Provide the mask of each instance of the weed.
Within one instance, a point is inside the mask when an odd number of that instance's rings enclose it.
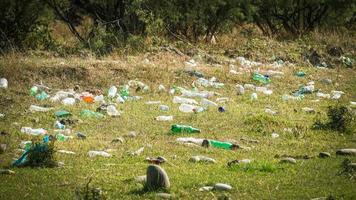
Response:
[[[86,184],[83,188],[77,188],[75,192],[78,200],[104,200],[106,199],[105,195],[101,189],[99,188],[91,187],[90,184],[92,180],[92,178],[89,178],[88,182]]]
[[[352,130],[353,122],[353,117],[351,113],[346,106],[329,106],[328,108],[327,117],[328,115],[328,120],[327,122],[323,122],[319,119],[317,119],[313,125],[314,130],[315,129],[328,129],[342,133],[348,132]]]

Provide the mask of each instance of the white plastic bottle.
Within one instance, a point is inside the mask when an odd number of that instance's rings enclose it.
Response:
[[[198,102],[196,100],[187,98],[177,97],[179,96],[174,96],[173,101],[173,103],[179,103],[183,104],[181,103],[190,104],[198,104]]]
[[[47,134],[47,131],[46,130],[41,128],[37,129],[34,129],[30,127],[22,127],[21,130],[21,132],[27,134],[36,136],[41,135]]]
[[[206,107],[213,106],[217,107],[218,105],[218,104],[214,102],[204,98],[202,98],[201,101],[201,105],[206,108]]]
[[[111,154],[108,153],[104,151],[89,151],[88,153],[89,157],[94,157],[98,156],[107,157],[111,157]]]
[[[188,113],[197,112],[202,112],[204,109],[202,107],[188,104],[182,104],[179,106],[179,110],[182,112]]]
[[[156,119],[156,121],[172,121],[173,120],[173,116],[158,116],[154,119]]]
[[[108,97],[110,98],[114,98],[116,96],[117,92],[117,87],[115,86],[111,86],[109,89],[108,93]]]

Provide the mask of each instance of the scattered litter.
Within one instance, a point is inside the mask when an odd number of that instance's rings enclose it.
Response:
[[[312,108],[307,107],[303,107],[302,110],[307,113],[315,113],[315,110]]]
[[[196,113],[204,111],[204,108],[199,106],[192,105],[183,103],[183,104],[180,105],[179,108],[180,111],[186,113]]]
[[[8,82],[6,78],[0,78],[0,88],[4,88],[4,89],[8,88]]]
[[[232,150],[238,149],[239,147],[238,145],[230,143],[231,142],[225,142],[214,140],[209,140],[205,139],[202,144],[202,146],[207,147],[207,148],[210,147],[225,149]]]
[[[172,121],[173,120],[173,116],[158,116],[154,119],[157,121]]]
[[[121,114],[116,108],[114,105],[109,105],[107,108],[107,114],[112,117],[117,117],[121,115]]]
[[[47,107],[42,107],[35,105],[31,105],[29,109],[31,112],[47,112],[54,109],[55,108]]]
[[[144,147],[142,147],[137,150],[129,153],[129,155],[134,156],[140,155],[144,150]]]
[[[191,126],[184,125],[180,125],[176,124],[171,126],[171,131],[174,133],[199,133],[202,132],[198,129]]]
[[[179,142],[184,143],[191,143],[195,144],[199,146],[202,146],[204,139],[199,138],[187,137],[185,138],[179,138],[175,139]]]
[[[256,72],[253,74],[253,75],[252,79],[261,83],[266,84],[270,83],[271,81],[268,75],[263,75]]]
[[[218,104],[214,102],[204,98],[202,98],[201,101],[201,105],[204,107],[208,107],[213,106],[217,107],[218,105]]]
[[[233,187],[227,184],[222,183],[218,183],[214,185],[214,189],[217,190],[222,191],[231,190],[232,188]]]
[[[165,105],[159,105],[159,110],[162,111],[169,111],[169,106]]]
[[[280,135],[276,133],[272,133],[271,136],[273,138],[278,138],[279,136]]]
[[[95,157],[99,156],[106,157],[111,157],[111,154],[108,153],[104,151],[89,151],[88,154],[89,157]]]
[[[161,101],[149,101],[145,102],[146,105],[150,105],[161,104]]]
[[[257,93],[252,93],[251,96],[251,101],[256,101],[258,98]]]
[[[70,97],[63,99],[62,102],[64,105],[74,105],[76,102],[77,101],[73,98],[68,98]]]
[[[22,127],[21,130],[21,132],[26,134],[36,136],[40,135],[44,135],[48,133],[47,132],[46,130],[42,128],[36,129],[34,129],[30,127]]]
[[[196,100],[192,99],[186,98],[175,96],[173,98],[173,103],[177,103],[184,104],[182,103],[187,104],[198,104],[198,102]]]
[[[209,157],[203,156],[193,156],[188,160],[191,162],[199,162],[212,163],[216,163],[215,159]]]

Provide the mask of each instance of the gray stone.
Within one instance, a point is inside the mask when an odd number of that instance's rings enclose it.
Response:
[[[214,185],[214,189],[217,190],[222,191],[229,190],[233,189],[231,188],[233,187],[227,184],[222,183],[218,183]]]
[[[290,157],[287,157],[283,158],[279,161],[282,163],[287,163],[296,164],[296,159]]]
[[[336,151],[336,154],[339,155],[349,155],[356,156],[356,149],[340,149]]]
[[[161,188],[166,189],[168,189],[170,186],[170,182],[167,174],[164,169],[157,165],[149,165],[147,169],[147,176],[146,187],[151,190],[156,190]]]
[[[157,192],[156,197],[163,199],[172,199],[173,197],[173,195],[168,193],[158,193]]]
[[[135,180],[136,182],[145,184],[147,179],[146,175],[141,175],[143,176],[139,176],[135,178]]]
[[[324,158],[331,157],[331,154],[327,152],[320,152],[319,155],[320,158]]]

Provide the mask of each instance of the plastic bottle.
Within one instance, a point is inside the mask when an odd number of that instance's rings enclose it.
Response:
[[[103,118],[104,116],[104,115],[100,113],[89,110],[87,110],[85,109],[81,111],[80,116],[83,117],[88,117]]]
[[[21,132],[27,134],[36,136],[41,135],[47,134],[47,131],[46,130],[41,128],[37,129],[34,129],[30,127],[22,127],[21,130]]]
[[[36,95],[36,99],[41,101],[47,99],[48,98],[48,94],[44,91],[42,91],[42,92]]]
[[[31,112],[46,112],[51,110],[54,108],[49,108],[37,106],[35,105],[31,105],[29,109]]]
[[[115,102],[120,104],[125,102],[125,100],[126,99],[122,98],[119,94],[116,100],[117,101]]]
[[[103,95],[99,95],[94,97],[94,102],[104,103],[105,102],[104,97]]]
[[[55,136],[58,142],[59,141],[67,141],[70,137],[63,134],[56,134],[56,136]]]
[[[165,105],[159,105],[159,110],[162,111],[169,111],[169,106]]]
[[[129,89],[127,85],[123,87],[120,91],[120,95],[122,98],[126,98],[129,97]]]
[[[271,82],[271,81],[268,76],[263,75],[255,72],[253,75],[253,80],[266,84]]]
[[[198,104],[198,102],[196,100],[187,98],[177,97],[179,96],[174,96],[173,101],[173,103],[179,103],[183,104],[181,103],[190,104]]]
[[[214,102],[204,98],[202,98],[201,101],[201,105],[204,107],[214,106],[217,107],[218,105],[218,104]]]
[[[5,88],[5,90],[8,86],[8,82],[7,79],[3,78],[1,78],[0,81],[0,88]]]
[[[74,105],[76,101],[75,100],[74,98],[66,98],[62,100],[62,103],[65,105]]]
[[[190,113],[194,113],[192,112],[196,113],[204,111],[204,108],[203,108],[199,106],[192,105],[183,103],[183,105],[182,103],[179,107],[179,109],[181,112]]]
[[[159,116],[155,118],[157,122],[158,121],[172,121],[173,120],[173,116]]]
[[[187,137],[183,138],[177,138],[176,141],[184,143],[189,143],[198,144],[196,145],[202,146],[202,144],[204,140],[205,139],[198,138]]]
[[[75,134],[77,135],[76,136],[80,139],[86,139],[86,135],[80,132],[79,132]]]
[[[171,126],[171,131],[174,133],[200,133],[200,130],[191,126],[184,125],[180,125],[176,124]]]
[[[207,147],[212,147],[226,149],[233,150],[238,148],[238,146],[234,144],[228,142],[224,142],[215,140],[204,140],[202,144],[202,146]]]
[[[89,157],[94,157],[98,156],[107,157],[111,157],[111,154],[108,153],[104,151],[89,151],[88,153]]]
[[[30,91],[30,95],[33,96],[35,96],[36,95],[38,91],[38,87],[36,86],[32,86],[34,87],[31,87]]]
[[[252,93],[251,96],[251,100],[254,101],[258,99],[257,93]]]
[[[108,93],[108,97],[110,98],[114,98],[116,96],[117,92],[117,87],[115,86],[111,86],[109,89]]]
[[[120,116],[120,112],[118,111],[114,105],[109,105],[107,108],[107,114],[110,116],[115,117]]]
[[[94,103],[94,98],[91,96],[83,96],[82,99],[84,102],[89,103]]]
[[[243,95],[245,92],[245,90],[243,86],[238,84],[236,86],[236,94],[239,95]]]
[[[301,71],[298,71],[295,75],[299,77],[304,77],[306,75],[305,72]]]
[[[58,129],[63,129],[61,130],[65,129],[65,125],[61,123],[58,121],[56,121],[54,127]]]
[[[158,91],[161,92],[167,91],[166,90],[166,89],[164,85],[160,84],[158,87]]]

